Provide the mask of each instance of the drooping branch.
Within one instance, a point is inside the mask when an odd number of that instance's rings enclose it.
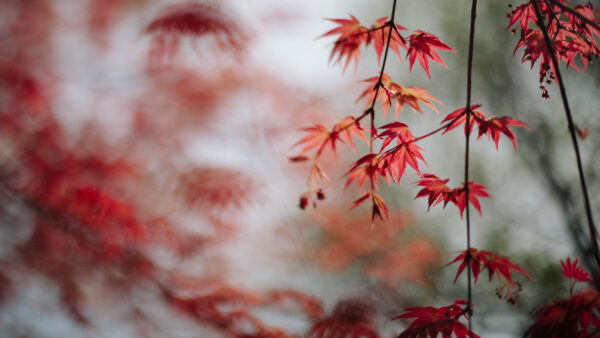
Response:
[[[545,43],[551,58],[552,63],[555,70],[556,80],[560,89],[561,97],[567,120],[575,155],[584,201],[585,208],[593,254],[597,264],[600,269],[600,257],[598,245],[598,233],[594,223],[591,209],[591,205],[581,159],[577,138],[576,128],[574,124],[563,80],[559,68],[559,64],[556,53],[544,22],[542,14],[538,4],[537,0],[533,0],[532,2],[540,28],[544,36]]]

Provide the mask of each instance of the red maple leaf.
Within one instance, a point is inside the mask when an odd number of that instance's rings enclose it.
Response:
[[[581,282],[592,281],[589,275],[579,264],[578,259],[576,259],[571,263],[570,258],[566,258],[566,262],[560,261],[562,275],[566,278],[575,280],[577,282]]]
[[[450,179],[441,179],[435,175],[431,174],[422,174],[420,180],[416,182],[418,185],[424,187],[418,193],[414,199],[427,196],[428,198],[428,212],[430,207],[438,204],[443,201],[444,203],[444,209],[448,202],[453,200],[452,190],[446,184]]]
[[[484,112],[478,109],[482,105],[472,105],[469,123],[469,134],[477,124],[478,128],[478,139],[485,135],[492,140],[498,149],[498,146],[501,133],[506,135],[513,144],[515,150],[517,147],[515,136],[507,126],[520,126],[529,129],[528,125],[521,121],[510,117],[505,116],[499,117],[491,116],[487,118]],[[442,124],[447,123],[442,134],[443,134],[465,123],[465,133],[467,132],[466,127],[466,121],[467,111],[465,107],[462,107],[447,115]]]
[[[531,3],[526,3],[528,4],[523,4],[519,6],[512,10],[512,12],[507,16],[510,16],[510,21],[508,26],[506,30],[508,31],[517,21],[520,22],[521,29],[524,31],[529,27],[529,23],[533,21],[534,23],[537,21],[535,11]]]
[[[357,180],[360,189],[367,178],[370,178],[374,183],[377,187],[377,182],[376,178],[378,173],[378,166],[380,162],[377,157],[379,155],[375,153],[371,153],[362,157],[356,161],[346,174],[348,176],[349,176],[345,186],[351,185],[352,181]]]
[[[400,112],[403,108],[405,104],[409,104],[414,111],[424,114],[420,104],[421,102],[433,109],[437,114],[439,112],[432,102],[442,103],[425,89],[413,86],[409,87],[405,87],[398,83],[393,81],[388,74],[383,73],[377,99],[380,100],[384,109],[384,118],[386,117],[393,101],[395,101],[395,119],[397,120]],[[360,95],[359,100],[368,95],[366,106],[369,106],[373,101],[379,77],[377,76],[362,81],[371,83],[369,87]]]
[[[330,60],[337,56],[335,63],[338,63],[345,58],[343,69],[344,72],[351,60],[354,60],[355,68],[358,63],[361,53],[360,49],[363,43],[367,43],[368,39],[367,33],[368,29],[360,24],[360,23],[354,16],[350,15],[350,19],[327,19],[339,25],[339,26],[320,36],[323,37],[333,35],[339,35],[330,56]]]
[[[377,217],[382,221],[389,218],[389,213],[387,205],[385,201],[382,197],[375,193],[372,194],[373,199],[372,216],[371,222],[374,222],[375,218],[376,217]]]
[[[495,143],[497,150],[498,148],[499,139],[501,133],[506,135],[510,139],[513,144],[514,148],[517,149],[517,145],[515,137],[511,130],[507,126],[520,126],[525,128],[530,129],[528,125],[521,121],[516,119],[504,116],[500,117],[491,116],[483,121],[479,121],[478,125],[479,129],[478,140],[482,135],[486,135]]]
[[[589,275],[579,264],[578,259],[575,259],[572,263],[569,258],[567,258],[566,262],[560,261],[562,275],[569,280],[569,290],[571,295],[573,295],[573,290],[576,282],[591,282],[592,280]]]
[[[353,135],[359,138],[368,144],[369,142],[364,133],[364,129],[362,128],[358,119],[354,117],[350,116],[345,118],[339,123],[334,126],[334,130],[338,130],[346,140],[349,146],[355,151],[357,150],[354,146],[352,137]]]
[[[447,115],[445,119],[440,123],[442,124],[447,123],[442,134],[444,134],[451,130],[452,130],[465,123],[465,135],[467,133],[465,121],[466,122],[467,111],[465,106],[462,108],[458,109]],[[478,104],[476,105],[471,105],[471,112],[469,122],[469,134],[471,133],[475,125],[479,121],[477,118],[478,116],[481,120],[485,120],[485,116],[482,111],[476,109],[482,106]]]
[[[469,257],[466,250],[462,252],[452,261],[444,266],[444,267],[460,261],[461,263],[459,266],[454,282],[455,283],[460,275],[469,263],[470,264],[474,279],[476,285],[480,272],[484,269],[488,270],[490,282],[496,276],[499,282],[503,283],[507,283],[512,286],[515,284],[512,278],[511,271],[517,272],[530,279],[533,279],[527,272],[517,265],[511,262],[508,258],[500,256],[488,251],[471,248]]]
[[[418,193],[414,199],[428,196],[428,210],[432,206],[444,201],[444,209],[449,201],[456,205],[459,209],[460,214],[462,219],[464,210],[466,207],[466,191],[464,183],[459,187],[452,189],[446,185],[449,179],[441,179],[435,175],[431,174],[421,174],[421,180],[414,182],[423,187]],[[481,208],[477,197],[490,197],[488,193],[484,190],[485,186],[469,181],[469,201],[478,211],[481,216]]]
[[[379,128],[386,130],[380,134],[380,138],[385,138],[381,147],[382,150],[393,141],[396,140],[396,146],[383,153],[383,157],[386,161],[387,166],[390,173],[397,172],[396,181],[399,182],[406,169],[407,164],[411,166],[417,173],[420,173],[418,162],[420,160],[426,164],[425,160],[421,153],[422,149],[413,142],[414,138],[407,125],[400,122],[394,122],[383,126]]]
[[[485,186],[476,183],[471,180],[468,185],[469,189],[468,200],[482,216],[481,208],[478,197],[485,197],[489,198],[491,196],[484,190]],[[462,219],[463,215],[463,212],[467,205],[466,196],[466,190],[463,182],[462,186],[453,190],[454,199],[453,201],[459,209],[460,214]]]
[[[432,307],[415,307],[406,309],[406,313],[402,315],[398,316],[392,319],[405,318],[416,318],[409,327],[398,336],[398,338],[409,338],[432,337],[436,337],[440,334],[444,337],[451,337],[453,333],[457,338],[478,338],[479,336],[468,329],[459,319],[463,316],[468,319],[467,315],[468,309],[468,302],[461,300],[455,300],[454,304],[438,308]]]
[[[335,151],[335,142],[337,135],[332,136],[328,129],[324,126],[320,124],[316,124],[312,127],[304,128],[300,130],[310,133],[293,146],[304,145],[300,152],[304,153],[314,148],[318,148],[317,152],[321,152],[328,140],[330,143],[330,147]]]
[[[445,50],[455,52],[452,48],[445,44],[434,35],[423,31],[417,30],[410,36],[409,41],[408,55],[411,72],[415,61],[418,58],[421,65],[429,77],[431,77],[429,70],[429,58],[439,63],[446,68],[448,68],[443,60],[435,50],[436,49]]]
[[[385,48],[390,29],[392,29],[390,39],[389,48],[395,52],[401,58],[400,47],[407,49],[406,40],[401,36],[399,32],[407,29],[397,24],[392,28],[391,24],[388,20],[388,17],[382,17],[373,24],[368,34],[369,39],[368,43],[372,42],[376,53],[379,65],[381,56]]]

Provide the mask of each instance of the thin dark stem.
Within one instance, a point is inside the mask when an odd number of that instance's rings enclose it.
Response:
[[[467,72],[467,86],[466,111],[467,111],[466,124],[465,163],[465,177],[464,179],[466,207],[466,222],[467,244],[467,257],[466,255],[467,265],[468,291],[468,300],[469,314],[468,325],[469,331],[472,331],[472,323],[471,318],[473,314],[472,311],[472,287],[471,276],[472,274],[470,261],[471,259],[471,244],[470,221],[469,192],[469,150],[470,130],[471,102],[472,74],[472,65],[474,45],[474,37],[477,1],[478,0],[472,0],[470,27],[468,59]]]
[[[534,7],[539,24],[544,36],[545,42],[552,60],[556,78],[559,87],[564,108],[568,123],[568,127],[571,137],[575,153],[579,176],[582,189],[591,243],[595,260],[599,269],[600,267],[600,257],[597,239],[598,235],[593,219],[590,200],[587,189],[577,138],[575,125],[574,125],[566,91],[559,67],[559,63],[556,57],[556,54],[544,22],[543,17],[538,5],[537,0],[533,0],[532,3]]]
[[[384,72],[389,51],[389,47],[390,45],[392,32],[395,25],[394,21],[396,4],[397,0],[394,0],[390,22],[389,21],[390,28],[388,33],[382,66],[377,83],[376,82],[375,93],[372,103],[369,110],[373,110],[376,102],[378,93],[380,88],[383,84],[382,83],[382,79]]]
[[[378,80],[375,86],[375,93],[370,107],[364,114],[370,114],[370,136],[369,149],[370,153],[373,153],[373,145],[375,129],[374,123],[375,115],[374,108],[380,88],[383,86],[382,81],[383,76],[389,52],[389,48],[391,40],[392,32],[395,25],[394,19],[395,17],[396,6],[397,0],[394,0],[393,3],[391,17],[389,23],[388,22],[389,28],[388,35],[381,69]],[[374,195],[375,185],[372,175],[370,175],[370,183],[371,197],[373,208],[372,222],[374,220],[376,204],[375,206],[375,199]]]

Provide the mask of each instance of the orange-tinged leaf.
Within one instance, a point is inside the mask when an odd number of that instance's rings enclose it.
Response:
[[[359,206],[366,201],[371,197],[371,193],[369,192],[367,192],[353,202],[351,208],[350,208],[351,210]]]
[[[356,152],[356,148],[354,147],[353,140],[352,136],[355,136],[362,140],[368,145],[369,141],[364,134],[364,130],[361,126],[359,120],[354,117],[351,116],[344,118],[341,122],[337,124],[337,128],[342,134],[342,135],[347,142],[350,147]],[[336,127],[333,128],[336,129]]]
[[[330,60],[337,56],[335,63],[339,63],[345,58],[343,69],[344,72],[351,60],[354,60],[355,68],[358,63],[361,53],[361,47],[363,43],[367,43],[367,28],[361,25],[359,21],[354,16],[350,15],[350,19],[327,19],[329,20],[339,25],[339,26],[327,32],[320,37],[335,35],[339,35],[334,45],[334,47],[331,53]]]
[[[413,142],[414,138],[407,125],[400,122],[396,122],[382,126],[381,128],[386,130],[378,136],[381,138],[385,138],[382,146],[382,150],[390,143],[396,139],[396,146],[384,152],[382,156],[386,162],[388,171],[397,173],[396,180],[398,183],[405,172],[407,164],[411,166],[417,173],[420,173],[418,161],[421,161],[426,164],[425,160],[421,153],[422,149]]]
[[[389,47],[392,50],[401,58],[400,47],[407,49],[406,40],[401,36],[399,32],[407,29],[395,23],[395,28],[392,28],[391,24],[388,20],[388,17],[382,17],[373,24],[368,34],[369,40],[368,42],[372,42],[376,53],[379,65],[381,56],[385,48],[390,28],[392,30]]]
[[[321,148],[328,139],[329,137],[329,130],[321,124],[317,124],[312,127],[304,128],[300,130],[310,133],[295,144],[293,146],[303,145],[305,146],[301,149],[301,153],[304,153],[314,148]]]
[[[379,91],[377,95],[377,100],[381,101],[384,111],[384,118],[387,117],[389,109],[394,102],[395,114],[396,121],[405,104],[410,105],[413,111],[424,114],[420,102],[421,102],[433,109],[437,114],[439,112],[432,102],[436,102],[443,105],[440,101],[433,96],[425,89],[413,86],[409,87],[405,87],[398,83],[393,81],[389,75],[384,73],[382,77]],[[366,107],[373,101],[379,78],[378,76],[361,81],[370,83],[369,87],[362,93],[358,100],[367,97]]]
[[[376,216],[382,221],[385,219],[389,218],[389,214],[387,205],[385,201],[382,197],[375,193],[373,193],[372,196],[374,201],[373,208],[372,220],[373,222]]]

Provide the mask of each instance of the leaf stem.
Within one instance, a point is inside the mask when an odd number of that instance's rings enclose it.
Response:
[[[576,132],[564,84],[559,67],[559,63],[545,24],[537,0],[531,0],[534,7],[539,24],[554,67],[556,79],[559,87],[564,108],[573,145],[583,196],[590,237],[591,244],[593,252],[598,268],[600,268],[600,257],[597,239],[598,233],[594,223],[590,204],[590,199],[588,193],[577,139]],[[554,3],[557,2],[550,0]]]
[[[471,131],[470,129],[471,103],[472,75],[472,65],[474,46],[474,38],[477,0],[473,0],[471,10],[470,26],[469,43],[467,73],[467,88],[466,107],[467,115],[466,119],[465,148],[465,176],[464,180],[465,184],[466,216],[467,253],[466,259],[467,263],[468,293],[468,312],[469,310],[468,327],[469,331],[472,331],[472,323],[471,318],[473,314],[472,307],[472,287],[471,276],[472,274],[470,261],[471,259],[471,243],[470,222],[469,191],[469,143]]]

